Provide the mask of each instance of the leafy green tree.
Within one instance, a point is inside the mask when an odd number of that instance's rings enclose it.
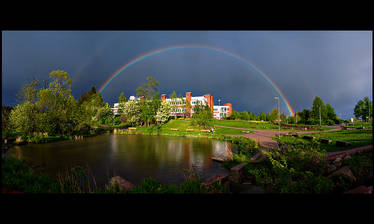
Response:
[[[278,108],[274,108],[271,112],[270,114],[270,118],[269,116],[271,122],[279,122],[277,121],[278,119]]]
[[[170,116],[171,109],[171,105],[165,101],[163,101],[157,111],[156,116],[155,114],[155,119],[158,124],[162,124],[167,122]]]
[[[196,104],[194,108],[194,112],[192,122],[193,125],[197,125],[201,127],[208,128],[212,127],[213,125],[213,114],[212,114],[209,106],[207,105],[202,105],[198,103],[199,104]]]
[[[314,121],[314,123],[317,122],[319,123],[320,117],[320,112],[321,114],[321,123],[324,123],[327,119],[327,114],[324,102],[322,100],[320,97],[316,96],[313,102],[312,109],[312,117]]]
[[[173,99],[177,98],[177,95],[175,91],[173,90],[172,94],[170,96],[171,99]]]
[[[359,100],[356,105],[354,109],[354,114],[357,119],[361,118],[363,120],[367,121],[369,117],[372,118],[373,116],[373,108],[372,103],[368,97],[366,97],[362,100]],[[369,115],[370,113],[370,117]]]
[[[18,94],[17,92],[17,98],[18,103],[22,103],[27,101],[33,103],[34,103],[37,101],[37,97],[38,89],[36,88],[39,84],[39,81],[35,79],[29,83],[24,84],[19,92]]]
[[[227,118],[230,120],[239,120],[240,119],[240,115],[238,111],[234,110],[232,110],[232,112],[230,116]]]
[[[88,95],[85,93],[83,93],[78,99],[78,104],[80,105],[85,101],[88,99]]]
[[[91,91],[88,91],[87,96],[90,97],[91,97],[91,96],[96,94],[96,90],[95,86],[91,86],[93,87],[89,90]]]
[[[123,112],[122,113],[121,117],[123,117],[127,123],[128,122],[132,124],[130,125],[133,125],[139,123],[141,120],[141,110],[140,103],[136,101],[129,101],[125,103],[124,102],[122,109]]]
[[[300,122],[298,119],[298,123],[307,124],[311,124],[312,122],[312,111],[307,109],[305,109],[301,112],[298,112],[300,116]]]
[[[15,108],[12,106],[2,106],[2,130],[5,131],[9,129],[9,118],[11,111]]]
[[[325,106],[327,118],[328,123],[330,123],[331,125],[331,122],[336,123],[337,123],[337,118],[334,108],[328,103],[327,102]]]
[[[123,103],[128,101],[127,100],[125,95],[122,91],[119,97],[119,103]]]
[[[141,83],[143,84],[136,89],[137,95],[138,97],[143,96],[147,99],[147,100],[152,98],[157,91],[158,93],[158,87],[159,83],[152,77],[148,77],[146,78],[148,82],[146,83]]]
[[[281,122],[286,122],[287,120],[287,118],[285,114],[283,113],[281,113],[280,116]]]
[[[241,120],[249,120],[250,118],[249,119],[249,114],[245,111],[241,112],[239,114]]]
[[[113,110],[112,112],[111,108],[107,102],[104,106],[98,109],[96,116],[95,116],[101,125],[102,124],[109,125],[113,123],[114,115]]]
[[[267,121],[266,120],[266,114],[263,112],[261,112],[259,116],[259,120]]]
[[[31,135],[33,132],[38,131],[38,120],[37,111],[34,104],[29,101],[27,101],[22,104],[17,105],[14,110],[11,111],[9,117],[9,125],[11,129],[15,130],[15,131],[24,135]]]

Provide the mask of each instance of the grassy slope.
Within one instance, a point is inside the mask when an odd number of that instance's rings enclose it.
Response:
[[[245,134],[247,133],[243,133],[243,130],[234,129],[221,127],[214,127],[214,132],[213,134],[209,133],[205,133],[201,132],[202,128],[196,127],[197,126],[192,126],[190,121],[186,120],[170,120],[169,122],[163,125],[159,128],[157,126],[153,125],[149,127],[138,127],[137,130],[140,130],[142,133],[147,134],[177,135],[194,136],[217,136],[227,134],[236,135]],[[193,129],[193,131],[191,132],[187,132],[186,129]],[[174,131],[170,130],[173,128],[174,129],[178,129],[178,131]]]
[[[333,140],[328,144],[320,144],[321,148],[329,152],[333,152],[337,151],[346,150],[362,146],[369,145],[373,143],[372,134],[372,129],[366,129],[362,130],[343,130],[331,132],[325,132],[310,134],[306,134],[302,135],[298,138],[287,136],[282,136],[280,141],[290,144],[298,143],[300,144],[304,143],[305,144],[310,144],[310,140],[302,139],[302,136],[307,135],[311,136],[315,136],[317,140],[321,138],[325,138]],[[351,143],[351,145],[344,147],[336,147],[336,141],[347,141]]]

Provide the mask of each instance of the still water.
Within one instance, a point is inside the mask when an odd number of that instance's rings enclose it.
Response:
[[[223,157],[235,149],[231,143],[212,139],[187,137],[157,136],[131,135],[102,135],[100,136],[87,138],[79,141],[69,141],[41,144],[30,144],[22,146],[16,146],[8,151],[8,155],[23,159],[35,166],[41,166],[43,173],[53,176],[67,167],[77,165],[88,167],[95,177],[97,184],[100,186],[107,183],[112,176],[118,175],[126,179],[135,184],[140,184],[142,179],[148,177],[152,177],[162,184],[181,184],[184,180],[185,169],[193,169],[203,178],[210,177],[218,173],[228,173],[219,163],[212,161],[210,157]]]

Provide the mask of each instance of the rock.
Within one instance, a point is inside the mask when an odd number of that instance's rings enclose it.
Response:
[[[326,144],[330,143],[333,141],[330,139],[321,138],[320,141],[321,143]]]
[[[313,136],[303,136],[303,139],[315,139],[315,137]]]
[[[230,171],[230,175],[229,177],[230,181],[234,182],[235,183],[240,183],[242,179],[243,168],[248,164],[244,162],[245,163],[241,163],[236,166],[231,168]]]
[[[342,158],[341,157],[337,157],[333,162],[333,164],[337,166],[338,167],[340,167],[342,163]]]
[[[350,145],[350,143],[345,141],[336,141],[336,146],[342,146],[342,147]]]
[[[350,155],[346,155],[344,158],[344,161],[347,161],[351,159],[351,156]]]
[[[369,188],[363,185],[359,186],[344,193],[347,194],[371,194],[372,192],[372,186],[369,187]]]
[[[229,183],[229,175],[222,173],[220,173],[203,181],[203,182],[200,184],[205,186],[209,189],[213,183],[218,182],[218,183],[223,185],[228,189],[230,184]]]
[[[109,183],[110,187],[115,187],[115,183],[117,182],[120,189],[123,190],[128,191],[132,190],[135,186],[135,185],[128,181],[118,176],[114,176],[116,177],[112,177]]]
[[[341,168],[329,175],[328,178],[331,178],[335,176],[345,176],[349,178],[352,182],[355,182],[356,181],[356,177],[354,176],[352,172],[348,166],[345,166]]]
[[[330,174],[336,170],[338,168],[334,165],[330,165],[328,169],[328,174]]]

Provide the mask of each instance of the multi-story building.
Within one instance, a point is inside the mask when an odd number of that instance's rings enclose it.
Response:
[[[179,117],[184,117],[191,118],[194,112],[194,108],[197,104],[204,105],[208,105],[213,115],[213,118],[218,119],[222,119],[231,115],[232,111],[232,104],[228,103],[223,106],[214,105],[214,98],[211,94],[206,94],[202,96],[197,96],[193,97],[191,92],[186,92],[185,97],[181,98],[167,98],[166,94],[161,94],[161,101],[165,101],[173,106],[171,111],[170,116]],[[118,115],[118,109],[119,103],[115,103],[112,109],[115,115]],[[130,96],[129,100],[135,101],[140,99],[133,96]],[[191,107],[186,107],[186,99],[190,102]]]
[[[186,93],[185,97],[181,98],[168,99],[165,94],[161,94],[161,100],[169,103],[173,105],[173,110],[170,115],[172,116],[179,117],[185,116],[188,117],[192,117],[194,110],[195,105],[199,104],[203,105],[207,105],[210,107],[211,111],[213,114],[213,118],[220,119],[230,116],[232,112],[232,106],[229,102],[223,106],[215,106],[214,103],[214,98],[212,95],[208,94],[201,96],[199,96],[193,97],[191,92],[186,92]],[[190,101],[191,108],[186,107],[186,100]]]

